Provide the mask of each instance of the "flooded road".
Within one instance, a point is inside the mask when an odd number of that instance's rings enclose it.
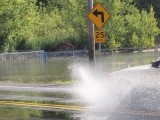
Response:
[[[106,57],[102,57],[101,61],[96,70],[91,69],[86,65],[87,61],[87,58],[68,58],[64,59],[58,58],[50,58],[46,63],[34,61],[27,61],[27,65],[25,67],[22,60],[17,67],[17,61],[14,61],[10,67],[3,65],[1,70],[0,95],[0,119],[5,120],[26,120],[160,120],[160,91],[159,86],[160,76],[159,74],[160,70],[156,68],[151,68],[150,64],[155,58],[154,54],[148,53],[143,54],[137,53],[139,54],[124,54]],[[67,84],[57,85],[53,84],[55,80],[69,80],[73,80],[72,84]],[[20,68],[26,68],[24,70]],[[69,69],[73,69],[70,72]]]
[[[136,87],[131,90],[130,94],[127,95],[116,108],[110,108],[106,105],[102,106],[84,106],[82,99],[71,96],[74,91],[71,86],[55,86],[45,87],[48,85],[38,86],[30,87],[17,85],[15,86],[9,85],[7,89],[6,86],[1,85],[0,88],[1,93],[0,96],[0,115],[1,119],[5,119],[9,120],[11,116],[13,120],[17,120],[21,119],[28,120],[62,120],[60,119],[69,120],[108,120],[126,120],[131,119],[158,120],[160,117],[160,112],[159,105],[160,101],[159,96],[160,96],[160,92],[159,88],[145,87],[144,88],[140,87]]]
[[[79,106],[75,106],[79,101],[78,99],[74,98],[72,98],[71,91],[71,86],[65,85],[53,85],[43,84],[39,85],[21,84],[16,84],[6,83],[0,85],[0,119],[8,119],[13,118],[13,120],[17,120],[21,119],[28,120],[32,119],[36,120],[40,120],[45,119],[45,120],[56,119],[68,119],[74,118],[73,113],[78,111],[81,110]]]

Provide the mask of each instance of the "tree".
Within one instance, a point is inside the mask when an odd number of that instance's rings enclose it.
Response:
[[[158,26],[158,21],[154,18],[155,14],[154,9],[153,11],[153,7],[151,7],[149,12],[148,15],[148,19],[147,19],[149,31],[148,29],[148,35],[150,39],[150,43],[149,46],[154,46],[155,37],[160,33]]]
[[[52,15],[56,12],[56,15],[60,17],[62,19],[55,22],[57,23],[55,24],[59,23],[60,20],[62,22],[56,27],[58,28],[54,29],[60,32],[56,34],[64,34],[64,36],[66,36],[65,40],[70,39],[70,43],[71,42],[77,46],[77,47],[82,49],[86,47],[87,45],[87,21],[87,12],[86,10],[87,6],[86,1],[76,0],[58,0],[60,1],[55,0],[52,0],[48,1],[48,6],[46,6],[46,8],[49,14]],[[52,19],[55,19],[55,17],[52,17]]]
[[[0,46],[0,50],[6,52],[10,51],[14,51],[16,47],[16,45],[24,39],[28,39],[29,37],[33,36],[34,26],[34,24],[36,17],[35,17],[37,13],[36,12],[36,8],[34,4],[32,4],[36,1],[32,0],[28,1],[24,0],[13,0],[15,1],[4,0],[0,5],[1,9],[0,10],[0,22],[1,26],[0,30],[0,34],[1,42],[0,40],[1,45]]]
[[[131,42],[130,40],[131,44],[131,47],[137,47],[139,42],[139,39],[135,32],[133,32]]]
[[[111,2],[109,2],[111,6],[108,8],[110,8],[109,12],[110,10],[111,17],[107,23],[105,29],[107,32],[107,36],[108,40],[107,46],[110,46],[110,42],[109,41],[113,41],[113,40],[112,36],[114,35],[115,44],[118,44],[114,46],[121,47],[144,47],[153,46],[154,44],[154,38],[158,33],[158,31],[157,22],[154,16],[154,12],[152,6],[149,13],[146,13],[148,12],[144,10],[140,11],[134,5],[132,0],[115,0]]]
[[[0,4],[1,9],[0,10],[0,50],[5,52],[12,51],[19,49],[24,49],[26,48],[34,50],[40,49],[49,50],[55,50],[58,45],[63,42],[70,42],[77,46],[80,50],[88,47],[87,43],[88,39],[87,20],[87,2],[79,0],[35,0],[17,0],[11,1],[7,0],[3,0]],[[158,34],[159,30],[157,26],[157,21],[154,16],[155,16],[154,11],[152,6],[149,11],[143,10],[145,9],[138,10],[132,0],[106,0],[108,1],[100,0],[101,1],[95,0],[95,4],[100,1],[103,5],[111,15],[104,28],[106,32],[107,42],[104,46],[109,48],[134,47],[146,47],[154,45],[154,37]]]
[[[160,1],[158,0],[133,0],[133,1],[136,5],[137,7],[140,11],[145,9],[146,11],[147,9],[148,14],[150,12],[150,8],[153,7],[155,12],[154,18],[155,16],[158,20],[158,27],[160,27],[160,11],[159,13],[160,9]]]

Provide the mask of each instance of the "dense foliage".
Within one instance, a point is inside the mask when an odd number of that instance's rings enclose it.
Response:
[[[160,27],[160,11],[159,13],[160,9],[160,1],[158,0],[133,0],[133,1],[136,5],[139,10],[143,10],[144,9],[148,11],[146,12],[149,12],[151,7],[153,7],[155,12],[155,16],[158,20],[158,24],[159,22],[158,26]]]
[[[65,42],[69,42],[75,45],[79,49],[87,49],[88,45],[87,12],[87,1],[83,0],[20,0],[3,0],[0,4],[0,50],[4,52],[19,50],[36,50],[43,49],[49,51],[57,50],[61,44]],[[149,47],[154,46],[155,37],[159,34],[159,29],[157,26],[158,22],[156,18],[160,17],[158,12],[153,11],[158,9],[157,3],[153,4],[153,6],[147,3],[141,7],[142,4],[135,0],[102,0],[98,1],[96,0],[93,2],[101,2],[107,9],[111,15],[111,17],[103,28],[106,31],[107,41],[103,46],[107,48],[142,47]]]

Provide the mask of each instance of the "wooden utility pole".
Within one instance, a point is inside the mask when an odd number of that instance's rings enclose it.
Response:
[[[89,37],[88,41],[89,47],[89,62],[93,64],[95,64],[95,47],[94,32],[94,25],[91,20],[88,19],[88,23]],[[87,0],[87,13],[89,14],[91,11],[93,7],[93,0]]]

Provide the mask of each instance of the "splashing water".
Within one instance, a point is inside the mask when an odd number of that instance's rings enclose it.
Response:
[[[128,79],[123,79],[124,75],[122,75],[118,73],[105,73],[104,71],[96,70],[96,68],[88,66],[89,65],[75,64],[71,66],[72,78],[78,81],[74,86],[75,93],[81,97],[86,104],[88,108],[93,107],[95,107],[99,109],[104,108],[115,108],[123,99],[130,91],[133,87],[133,86]]]
[[[107,73],[102,70],[100,70],[90,66],[82,64],[75,64],[70,66],[70,68],[73,79],[77,81],[77,82],[74,86],[74,94],[78,95],[86,105],[87,109],[84,114],[85,117],[82,117],[81,120],[106,120],[110,114],[101,114],[102,112],[103,111],[111,109],[112,110],[119,108],[128,108],[133,107],[133,109],[139,109],[141,110],[142,108],[149,109],[153,109],[157,110],[159,109],[155,106],[160,102],[153,100],[155,97],[158,101],[159,92],[154,88],[160,84],[159,69],[152,68],[151,65],[146,65],[134,67],[127,68],[122,70],[113,72],[111,73]],[[150,94],[151,97],[147,96],[147,98],[143,96]],[[133,103],[137,102],[137,106],[136,104],[132,104],[132,101],[134,101]],[[89,113],[87,112],[90,111],[94,111],[96,112]],[[94,114],[97,113],[98,115]],[[149,89],[152,88],[154,89]]]
[[[78,78],[79,82],[76,86],[75,84],[75,89],[77,93],[81,96],[86,103],[95,104],[99,103],[101,99],[105,99],[103,98],[104,96],[104,92],[106,91],[105,87],[106,86],[101,83],[102,82],[103,82],[97,74],[96,76],[96,73],[90,69],[85,67],[78,67],[77,70],[77,74],[76,74]]]

